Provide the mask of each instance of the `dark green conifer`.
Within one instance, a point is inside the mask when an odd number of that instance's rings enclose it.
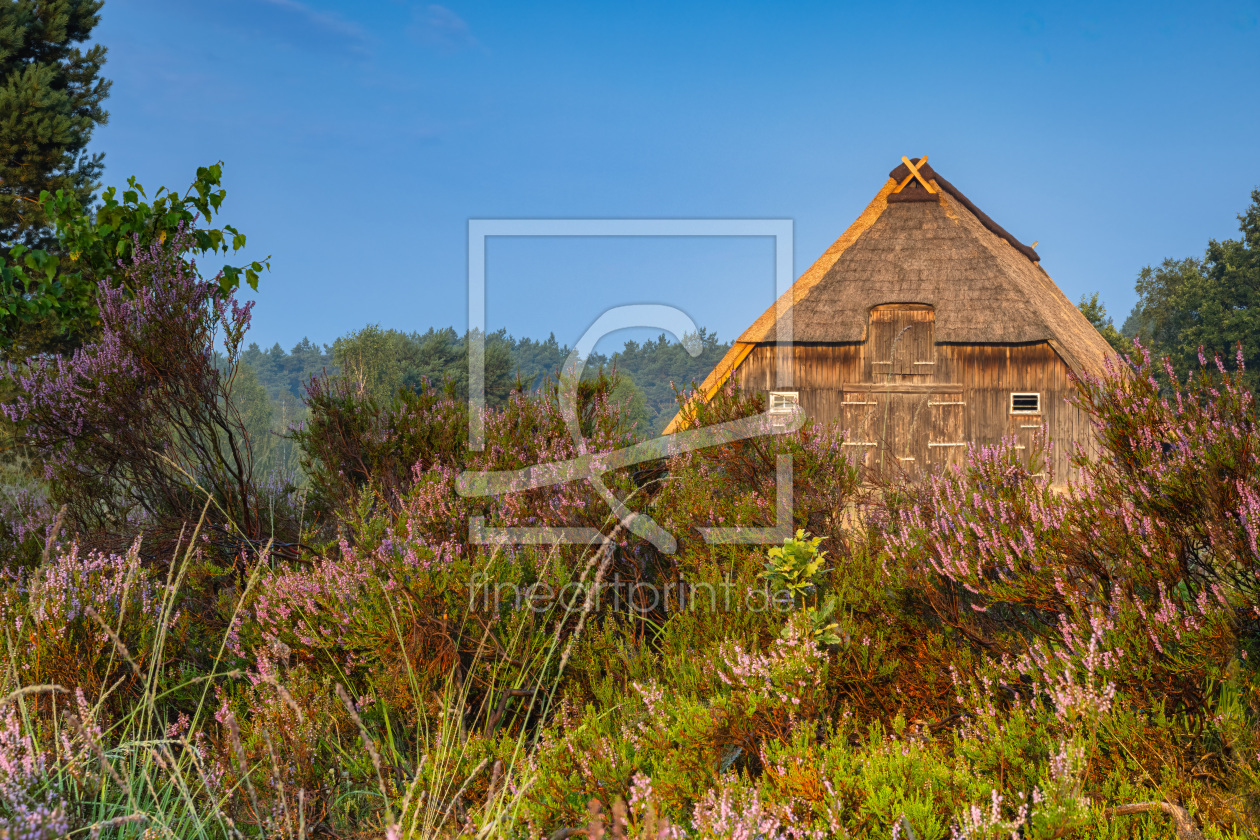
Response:
[[[88,154],[87,147],[95,126],[106,123],[108,115],[102,106],[111,84],[100,76],[107,50],[100,45],[81,48],[98,22],[103,0],[0,0],[0,248],[6,252],[15,244],[54,251],[57,244],[38,202],[41,191],[73,193],[83,207],[91,205],[103,168],[103,154]]]

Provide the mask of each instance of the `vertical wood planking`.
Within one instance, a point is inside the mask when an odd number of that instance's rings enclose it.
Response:
[[[1050,462],[1058,485],[1067,481],[1074,441],[1092,446],[1093,431],[1086,416],[1068,400],[1074,393],[1067,366],[1048,343],[1009,345],[976,345],[924,344],[930,310],[907,310],[915,320],[906,335],[913,336],[912,346],[904,358],[923,362],[929,346],[932,374],[876,373],[870,363],[876,352],[865,344],[798,344],[790,349],[794,356],[796,390],[807,415],[822,423],[841,422],[852,442],[868,442],[880,437],[872,426],[873,415],[886,413],[891,420],[879,443],[904,450],[892,458],[913,456],[918,467],[962,462],[963,447],[929,447],[930,442],[968,441],[991,446],[1014,433],[1026,447],[1033,430],[1020,428],[1035,421],[1009,413],[1011,392],[1041,393],[1041,413],[1036,419],[1046,424],[1053,446]],[[855,398],[854,385],[912,386],[929,383],[962,385],[962,396],[947,398],[965,403],[957,407],[931,406],[922,394],[900,397],[894,394],[871,395],[868,391],[862,399],[880,403],[877,407],[844,405]],[[736,371],[735,378],[742,389],[765,393],[775,389],[775,344],[758,345]],[[876,341],[892,339],[880,331],[902,321],[873,319],[867,336]],[[931,450],[950,448],[948,455]]]

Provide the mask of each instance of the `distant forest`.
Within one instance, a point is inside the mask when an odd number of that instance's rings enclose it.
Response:
[[[314,375],[348,377],[377,399],[388,399],[400,389],[451,384],[462,397],[468,391],[467,337],[450,328],[408,333],[370,325],[322,346],[304,338],[287,353],[278,343],[265,351],[255,342],[242,354],[243,368],[234,391],[258,439],[270,438],[276,444],[263,454],[290,464],[293,453],[278,436],[305,416],[304,387]],[[703,328],[699,332],[701,353],[693,359],[679,343],[662,336],[640,343],[630,340],[615,355],[591,354],[586,365],[587,372],[615,368],[621,382],[613,396],[626,403],[629,414],[644,437],[658,435],[677,410],[673,385],[683,389],[703,379],[731,346]],[[514,337],[501,330],[486,337],[486,389],[488,403],[502,404],[518,381],[532,391],[560,370],[572,349],[551,335],[545,341]]]

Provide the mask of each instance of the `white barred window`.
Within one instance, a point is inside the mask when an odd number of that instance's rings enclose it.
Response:
[[[791,414],[799,404],[799,396],[798,392],[792,391],[769,392],[769,414]]]
[[[1024,392],[1022,393],[1012,393],[1010,401],[1010,414],[1041,414],[1041,408],[1040,393],[1032,393]]]

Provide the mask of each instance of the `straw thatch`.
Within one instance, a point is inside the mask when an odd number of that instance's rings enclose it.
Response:
[[[877,218],[791,308],[795,342],[863,342],[870,309],[880,304],[910,302],[932,305],[936,312],[936,342],[970,344],[1052,342],[1074,371],[1099,370],[1110,347],[1030,255],[1035,253],[1008,236],[1000,236],[968,209],[955,190],[941,188],[934,201],[886,202]],[[740,343],[774,342],[773,307],[769,319],[761,319],[738,338]]]
[[[792,341],[799,343],[858,343],[863,341],[872,308],[885,303],[920,303],[932,306],[936,314],[935,341],[939,344],[1012,344],[1049,343],[1073,372],[1100,371],[1111,348],[1040,266],[1038,254],[999,226],[926,163],[918,168],[937,192],[930,193],[914,181],[898,193],[895,188],[910,171],[902,163],[858,219],[793,285],[782,302],[791,308]],[[778,302],[743,333],[701,387],[701,398],[708,399],[758,344],[774,343],[778,337]]]

